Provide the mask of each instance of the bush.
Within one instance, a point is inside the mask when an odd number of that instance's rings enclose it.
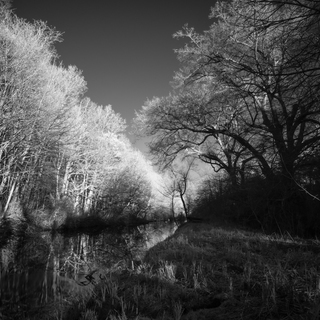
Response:
[[[211,181],[211,183],[206,182],[203,186],[196,202],[196,206],[193,215],[208,219],[220,225],[235,225],[248,227],[262,230],[266,232],[277,232],[281,234],[288,232],[291,234],[307,237],[313,236],[319,234],[320,219],[317,214],[320,208],[320,201],[316,201],[309,193],[293,181],[287,184],[283,181],[282,177],[275,177],[274,181],[269,181],[259,176],[255,176],[247,179],[245,183],[239,186],[233,186],[226,181],[223,181],[223,188],[221,188],[221,181]],[[208,185],[214,186],[213,191],[208,192]]]

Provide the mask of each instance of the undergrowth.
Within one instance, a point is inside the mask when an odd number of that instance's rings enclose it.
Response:
[[[93,287],[91,297],[78,313],[82,319],[90,320],[161,319],[187,320],[220,319],[319,319],[320,303],[320,261],[318,241],[306,241],[291,238],[290,235],[280,237],[276,235],[269,236],[242,231],[229,231],[202,224],[187,224],[179,229],[172,237],[150,249],[143,261],[129,261],[99,276],[99,282]]]
[[[91,320],[211,320],[242,319],[246,320],[261,319],[299,319],[318,320],[320,313],[320,242],[316,240],[304,240],[286,235],[268,235],[246,231],[226,229],[202,223],[187,223],[178,229],[173,236],[151,248],[141,260],[132,260],[129,256],[106,269],[95,269],[83,279],[78,287],[67,280],[72,289],[49,305],[28,315],[12,306],[10,319]],[[0,306],[0,319],[5,311],[4,306]],[[63,285],[59,290],[66,290]]]

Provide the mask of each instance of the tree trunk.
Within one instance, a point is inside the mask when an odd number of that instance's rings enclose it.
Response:
[[[188,218],[188,208],[187,207],[182,193],[180,193],[180,198],[182,202],[185,213],[186,218]]]
[[[61,193],[64,195],[67,195],[68,193],[69,183],[69,179],[71,166],[71,162],[69,159],[66,164],[65,172],[63,182]]]
[[[16,184],[16,179],[15,179],[12,186],[11,185],[11,189],[9,195],[7,199],[6,205],[5,205],[3,217],[5,218],[7,217],[7,213],[12,197],[15,190]]]

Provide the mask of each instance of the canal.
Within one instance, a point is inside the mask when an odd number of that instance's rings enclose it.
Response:
[[[167,238],[175,232],[177,225],[173,223],[155,223],[147,225],[132,227],[106,229],[99,234],[79,233],[64,235],[59,233],[53,234],[47,232],[33,233],[26,233],[20,236],[10,236],[0,249],[0,319],[43,319],[48,318],[48,312],[56,312],[55,318],[59,320],[59,305],[67,303],[75,297],[80,300],[93,292],[94,287],[117,268],[133,268],[140,264],[148,249]]]

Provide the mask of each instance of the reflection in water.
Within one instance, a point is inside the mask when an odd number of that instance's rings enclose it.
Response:
[[[26,317],[41,319],[40,311],[46,312],[48,306],[56,306],[75,296],[79,301],[92,293],[93,287],[111,271],[124,266],[130,267],[135,261],[143,259],[146,250],[173,234],[177,227],[173,224],[151,224],[124,230],[107,230],[97,235],[81,234],[65,237],[60,234],[53,236],[47,232],[27,237],[10,239],[5,247],[0,248],[0,319],[22,319]],[[52,308],[57,314],[51,316],[56,319],[60,319],[59,308]]]

